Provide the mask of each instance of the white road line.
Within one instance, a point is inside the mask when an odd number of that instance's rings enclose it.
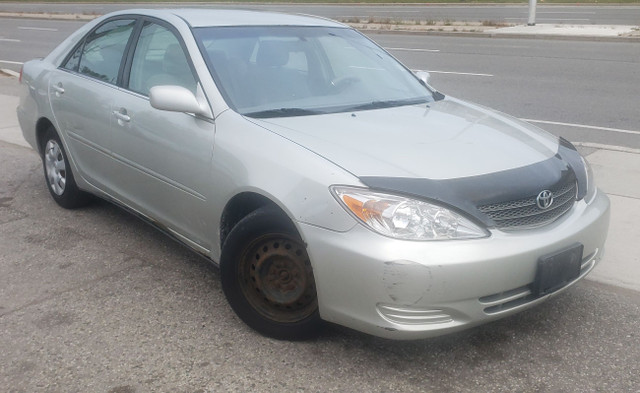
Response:
[[[401,51],[405,51],[424,52],[440,52],[440,50],[432,49],[427,49],[411,48],[391,47],[385,47],[384,49],[388,50]]]
[[[589,21],[592,20],[587,18],[585,19],[579,19],[573,18],[575,19],[569,18],[536,18],[537,23],[538,22],[543,21]],[[525,20],[528,18],[524,17],[519,17],[521,18],[503,18],[506,20]]]
[[[18,29],[23,30],[28,30],[47,31],[58,31],[58,29],[54,28],[35,27],[23,26],[19,26]]]
[[[22,42],[18,39],[15,39],[3,38],[0,37],[0,41],[7,42]]]
[[[557,11],[544,11],[540,12],[537,12],[537,14],[596,14],[596,12],[581,12],[583,11],[577,12],[573,12],[567,11],[565,12],[561,11],[555,12]]]
[[[440,71],[428,70],[427,72],[431,73],[446,74],[464,75],[473,76],[493,77],[494,75],[489,74],[475,73],[456,72],[444,71]]]
[[[372,10],[369,12],[374,13],[412,13],[416,13],[416,10]]]
[[[623,133],[627,134],[640,135],[640,131],[629,130],[604,127],[577,124],[558,122],[541,120],[527,119],[522,118],[521,120],[528,122],[545,124],[566,126],[579,128],[583,128],[599,130],[613,132]]]
[[[0,63],[13,64],[17,65],[21,65],[25,63],[21,62],[11,61],[5,60],[0,60]]]
[[[589,21],[592,19],[586,18],[541,18],[538,20],[545,21]]]

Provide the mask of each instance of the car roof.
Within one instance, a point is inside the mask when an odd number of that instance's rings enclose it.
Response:
[[[188,8],[178,8],[174,9],[140,9],[117,12],[120,13],[134,13],[141,14],[163,18],[171,15],[176,16],[182,19],[192,27],[225,26],[315,26],[338,27],[345,27],[345,25],[339,23],[328,19],[306,15],[298,14],[290,14],[275,12],[244,10]]]

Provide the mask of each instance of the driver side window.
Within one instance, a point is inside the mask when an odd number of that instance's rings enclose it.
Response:
[[[187,57],[177,37],[169,30],[162,26],[147,21],[143,27],[134,54],[130,74],[128,88],[133,91],[148,96],[150,88],[157,85],[177,85],[186,88],[195,94],[197,83],[188,62]]]

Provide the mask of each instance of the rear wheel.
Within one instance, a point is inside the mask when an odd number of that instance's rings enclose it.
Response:
[[[232,308],[245,323],[262,334],[273,338],[294,340],[308,338],[318,334],[322,325],[319,315],[313,272],[305,246],[292,223],[274,208],[260,208],[243,219],[231,230],[224,244],[221,262],[221,272],[223,289]]]
[[[57,204],[64,208],[71,209],[85,206],[90,200],[89,194],[79,190],[75,182],[66,153],[60,140],[54,128],[50,127],[45,132],[41,141],[42,145],[42,157],[45,179],[48,188],[51,195]]]

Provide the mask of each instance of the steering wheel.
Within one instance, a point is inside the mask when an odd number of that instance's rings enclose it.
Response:
[[[335,89],[339,91],[341,91],[350,86],[356,83],[362,82],[361,81],[361,79],[357,77],[353,76],[340,76],[342,77],[337,77],[330,81],[330,85]]]

